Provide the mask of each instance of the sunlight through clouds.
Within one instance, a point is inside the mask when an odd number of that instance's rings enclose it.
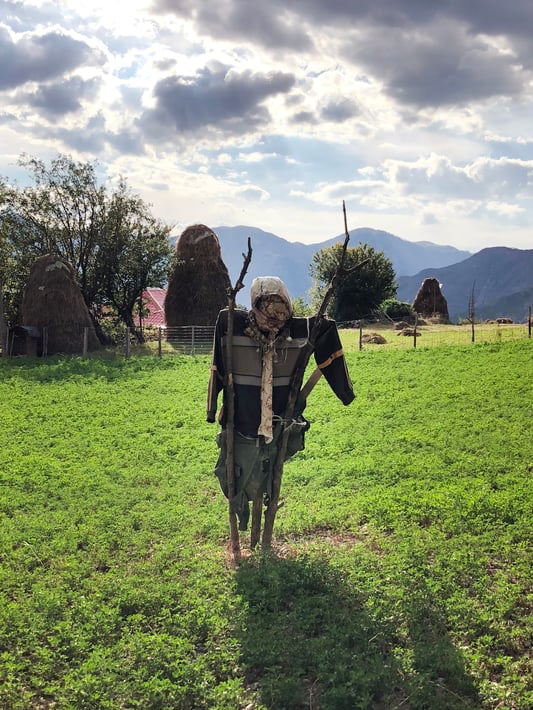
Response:
[[[459,3],[437,6],[405,0],[350,3],[313,0],[263,3],[223,0],[215,5],[208,0],[57,1],[7,0],[0,2],[0,142],[9,148],[0,157],[0,175],[21,179],[16,160],[23,151],[46,161],[63,152],[81,160],[98,160],[103,176],[126,175],[131,187],[151,204],[156,216],[170,223],[249,224],[292,240],[317,241],[329,238],[343,198],[348,203],[352,225],[385,229],[407,240],[426,240],[458,246],[493,244],[500,224],[505,221],[505,246],[532,248],[533,206],[530,199],[533,152],[533,47],[525,28],[533,26],[533,4],[520,1],[504,8],[491,4]],[[448,221],[455,227],[447,233],[443,225]]]

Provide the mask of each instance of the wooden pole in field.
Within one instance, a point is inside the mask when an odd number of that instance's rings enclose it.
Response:
[[[532,309],[531,305],[529,305],[528,312],[528,337],[531,338],[532,326]]]
[[[287,404],[283,417],[283,422],[292,422],[295,408],[302,385],[307,365],[315,347],[315,343],[330,300],[341,279],[362,266],[368,261],[368,258],[348,270],[344,265],[349,239],[345,204],[343,200],[343,209],[345,232],[345,238],[340,259],[331,282],[316,315],[308,340],[301,350],[291,379]],[[280,506],[279,501],[283,470],[289,435],[289,428],[285,424],[280,436],[273,475],[273,492],[265,513],[265,521],[262,539],[262,547],[266,552],[271,546],[274,524],[276,514]]]
[[[243,281],[249,266],[252,255],[252,250],[250,238],[248,238],[248,250],[246,255],[243,254],[243,266],[235,285],[228,290],[228,311],[226,341],[226,384],[225,389],[227,413],[227,423],[226,427],[227,437],[226,472],[227,477],[228,493],[229,521],[232,550],[235,562],[239,562],[241,557],[239,537],[236,516],[231,507],[232,501],[235,495],[235,478],[234,446],[235,434],[234,426],[235,410],[235,402],[233,372],[233,342],[234,314],[236,303],[236,295],[244,286]]]

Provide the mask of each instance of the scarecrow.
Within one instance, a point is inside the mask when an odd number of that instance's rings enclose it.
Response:
[[[222,428],[216,438],[220,451],[215,470],[223,492],[230,500],[230,512],[237,515],[240,530],[247,530],[250,516],[250,502],[260,500],[268,507],[272,496],[275,467],[284,432],[286,437],[283,454],[285,460],[304,448],[304,436],[310,425],[303,415],[310,386],[302,387],[289,421],[286,417],[288,401],[300,353],[312,340],[313,352],[317,367],[311,385],[322,375],[344,406],[353,401],[354,394],[335,321],[325,318],[293,316],[291,301],[285,284],[275,275],[255,278],[251,286],[251,310],[237,309],[232,312],[232,328],[228,334],[229,308],[218,313],[214,337],[213,356],[207,406],[207,422],[215,423],[219,393],[223,390],[223,402],[217,419]],[[228,422],[228,338],[231,338],[231,385],[233,397],[233,422]],[[232,433],[234,477],[228,486],[228,429]]]

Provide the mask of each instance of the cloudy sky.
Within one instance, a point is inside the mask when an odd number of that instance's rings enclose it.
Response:
[[[316,242],[343,233],[342,200],[346,202],[349,227],[381,228],[410,241],[426,240],[476,251],[487,246],[533,247],[533,0],[203,0],[0,0],[0,174],[22,184],[27,176],[16,164],[21,152],[49,161],[62,152],[82,161],[97,159],[102,181],[125,175],[131,188],[152,205],[153,215],[175,225],[175,233],[194,222],[218,225],[251,225],[293,241]]]

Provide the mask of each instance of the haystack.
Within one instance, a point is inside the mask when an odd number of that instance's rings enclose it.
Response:
[[[387,344],[387,340],[381,335],[375,332],[371,332],[362,336],[361,340],[363,343],[376,344]]]
[[[88,310],[78,285],[74,268],[64,258],[51,254],[47,254],[38,258],[31,267],[29,278],[24,290],[22,305],[22,325],[35,327],[41,331],[41,338],[45,339],[46,354],[82,354],[85,328],[87,328],[87,345],[89,351],[98,348],[99,344]]]
[[[426,278],[422,283],[412,304],[414,311],[424,317],[436,319],[443,323],[449,323],[449,315],[447,302],[441,291],[440,284],[436,278]]]
[[[227,305],[228,297],[227,292],[231,285],[227,268],[222,260],[220,244],[216,233],[202,223],[187,227],[177,242],[176,251],[178,259],[170,279],[165,300],[165,314],[167,327],[187,325],[214,325],[219,311]]]

